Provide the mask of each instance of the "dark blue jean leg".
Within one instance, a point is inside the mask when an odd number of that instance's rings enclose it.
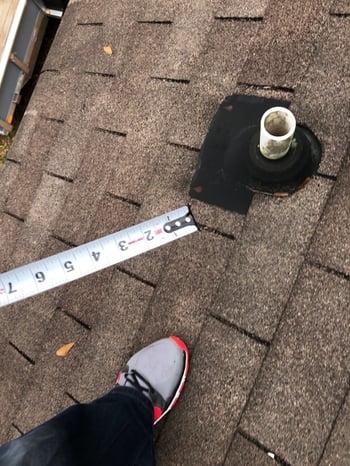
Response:
[[[153,410],[151,402],[143,395],[132,388],[119,387],[114,389],[104,396],[88,404],[80,404],[69,408],[45,423],[21,437],[0,447],[0,466],[98,466],[133,465],[151,466],[155,465],[153,441]]]

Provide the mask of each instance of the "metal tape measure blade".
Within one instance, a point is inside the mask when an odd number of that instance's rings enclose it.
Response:
[[[171,212],[123,230],[49,257],[17,268],[0,275],[0,307],[10,304],[78,279],[176,240],[194,232],[198,230],[188,207],[184,206]]]

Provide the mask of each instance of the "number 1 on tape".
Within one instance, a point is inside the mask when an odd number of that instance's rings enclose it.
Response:
[[[0,275],[0,307],[4,306],[78,279],[168,243],[197,231],[195,222],[187,206],[123,230],[49,257],[17,268]]]

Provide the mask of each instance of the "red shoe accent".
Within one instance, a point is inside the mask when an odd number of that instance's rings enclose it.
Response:
[[[154,406],[154,422],[155,422],[160,418],[162,414],[162,410],[158,406]]]
[[[186,345],[185,344],[179,337],[175,336],[169,336],[169,339],[173,340],[177,345],[177,346],[185,351],[185,353],[188,353],[188,350]]]
[[[184,351],[185,355],[185,365],[183,374],[178,388],[174,396],[167,409],[163,413],[159,408],[155,407],[154,410],[155,414],[154,421],[154,425],[167,414],[175,405],[184,387],[189,368],[189,352],[187,347],[185,343],[179,338],[175,336],[168,336],[180,349]],[[157,418],[156,415],[156,409],[157,411]]]
[[[169,336],[169,340],[170,339],[181,349],[185,352],[185,363],[184,376],[186,377],[188,373],[189,367],[189,353],[188,349],[186,345],[179,337],[175,336]]]

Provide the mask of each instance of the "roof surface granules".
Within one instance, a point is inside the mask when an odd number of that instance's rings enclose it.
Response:
[[[136,349],[166,335],[176,334],[187,342],[192,357],[187,386],[176,408],[156,431],[156,449],[159,465],[349,465],[350,387],[350,151],[349,105],[350,87],[350,3],[346,0],[277,0],[134,0],[70,0],[37,85],[0,176],[0,272],[55,254],[188,204],[201,231],[146,254],[64,286],[0,309],[0,409],[0,442],[11,440],[76,402],[87,402],[110,390],[119,369]],[[246,216],[191,199],[188,193],[198,156],[212,118],[225,97],[236,93],[288,100],[299,124],[307,125],[322,142],[322,161],[315,176],[302,190],[283,200],[256,193]],[[55,351],[70,340],[76,344],[66,358],[57,358]]]

